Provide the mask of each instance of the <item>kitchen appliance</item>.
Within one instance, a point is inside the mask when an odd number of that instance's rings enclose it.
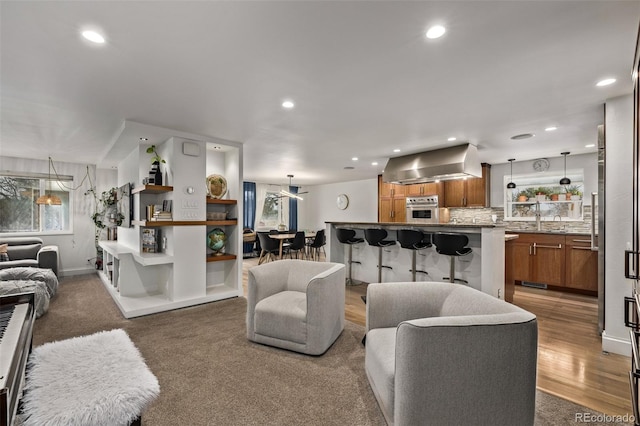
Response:
[[[598,251],[598,330],[601,335],[604,329],[605,311],[605,205],[605,149],[606,143],[605,139],[604,124],[598,127],[598,175],[597,192],[592,193],[591,208],[591,250]]]
[[[423,223],[434,224],[439,223],[438,195],[429,195],[431,196],[415,197],[410,197],[406,198],[406,221],[409,223]]]
[[[482,167],[478,155],[476,146],[469,144],[456,146],[391,158],[387,162],[382,175],[382,180],[387,183],[404,184],[410,184],[449,180],[467,177],[482,177]]]

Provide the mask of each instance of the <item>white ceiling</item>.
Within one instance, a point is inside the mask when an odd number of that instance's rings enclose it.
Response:
[[[630,74],[640,18],[640,1],[321,1],[189,2],[4,1],[0,3],[1,105],[0,151],[2,155],[108,165],[110,146],[126,120],[245,143],[244,179],[272,183],[288,183],[287,174],[295,174],[294,184],[315,184],[371,178],[380,173],[389,157],[466,142],[477,144],[481,160],[491,163],[559,156],[561,151],[590,152],[584,144],[596,142],[596,126],[602,123],[605,99],[633,92]],[[108,42],[99,47],[81,39],[78,32],[87,25],[103,30]],[[426,40],[424,30],[436,22],[447,26],[447,33],[439,40]],[[595,83],[605,77],[618,78],[613,86],[595,88]],[[509,136],[529,132],[537,134],[532,140],[512,141]],[[291,98],[297,106],[285,111],[280,103]],[[554,133],[543,130],[550,125],[559,127]]]

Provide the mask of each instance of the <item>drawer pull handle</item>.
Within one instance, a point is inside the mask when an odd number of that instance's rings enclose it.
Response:
[[[591,240],[575,239],[571,241],[574,241],[572,242],[583,243],[589,243],[590,245],[591,241]]]
[[[577,250],[585,250],[592,251],[591,248],[592,247],[572,247],[572,249]]]

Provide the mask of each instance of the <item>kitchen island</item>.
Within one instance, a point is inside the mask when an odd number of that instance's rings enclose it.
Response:
[[[336,228],[346,228],[355,230],[358,237],[364,238],[364,230],[368,228],[386,229],[389,240],[397,240],[396,231],[402,229],[415,229],[426,233],[445,232],[453,232],[467,235],[469,239],[468,247],[472,248],[472,253],[456,258],[456,278],[467,280],[469,286],[499,298],[504,298],[505,268],[505,227],[491,224],[431,224],[376,222],[326,222],[327,242],[327,257],[331,262],[347,263],[347,247],[339,242],[336,235]],[[384,249],[382,263],[392,269],[383,268],[381,279],[385,282],[400,282],[411,281],[411,250],[401,248],[399,243]],[[449,275],[450,256],[439,255],[434,247],[419,251],[415,269],[425,271],[429,274],[418,273],[416,281],[445,281],[443,278]],[[353,261],[361,262],[352,264],[352,275],[354,280],[368,283],[377,282],[377,274],[378,248],[370,246],[365,242],[353,246]]]

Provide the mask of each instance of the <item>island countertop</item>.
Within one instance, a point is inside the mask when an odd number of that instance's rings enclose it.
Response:
[[[461,224],[447,223],[414,223],[349,221],[326,221],[327,257],[333,262],[348,264],[350,259],[346,247],[337,238],[337,228],[347,228],[355,230],[359,238],[367,228],[383,229],[388,232],[387,240],[396,241],[398,231],[404,229],[415,229],[430,234],[441,232],[459,233],[468,237],[467,245],[472,251],[456,260],[456,277],[467,281],[470,286],[498,298],[504,298],[505,225],[501,224],[485,223],[465,223]],[[411,251],[396,244],[389,245],[382,250],[364,242],[354,247],[352,254],[357,262],[351,270],[354,280],[370,283],[378,281],[378,263],[384,266],[381,278],[383,282],[399,282],[412,281],[411,271],[412,257]],[[450,275],[451,257],[437,253],[436,247],[422,250],[416,265],[421,274],[419,279],[427,281],[442,281]]]

